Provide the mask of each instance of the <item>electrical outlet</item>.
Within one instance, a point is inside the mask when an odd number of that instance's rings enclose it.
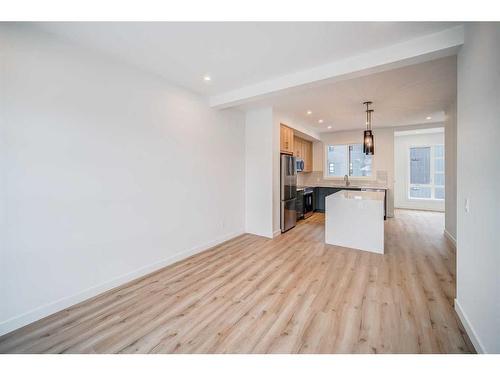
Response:
[[[466,198],[465,201],[465,212],[468,213],[470,212],[470,202],[469,198]]]

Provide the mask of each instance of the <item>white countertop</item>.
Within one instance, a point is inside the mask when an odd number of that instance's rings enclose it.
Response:
[[[379,185],[375,183],[371,184],[349,184],[351,185],[347,186],[344,184],[337,184],[317,183],[319,184],[300,186],[296,188],[298,189],[302,189],[305,187],[324,187],[348,189],[350,188],[353,189],[373,189],[388,190],[388,187],[383,185]]]
[[[384,192],[364,191],[342,190],[326,197],[326,199],[345,200],[371,200],[384,201]]]

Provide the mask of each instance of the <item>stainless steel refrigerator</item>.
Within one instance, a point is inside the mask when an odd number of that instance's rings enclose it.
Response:
[[[280,181],[281,189],[281,232],[284,232],[296,226],[296,215],[297,181],[296,158],[289,155],[281,154],[281,177]]]

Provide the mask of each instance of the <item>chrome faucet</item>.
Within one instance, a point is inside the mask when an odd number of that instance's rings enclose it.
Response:
[[[349,186],[350,184],[348,175],[346,174],[344,177],[345,186]]]

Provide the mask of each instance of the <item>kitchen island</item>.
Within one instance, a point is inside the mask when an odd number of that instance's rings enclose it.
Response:
[[[368,191],[341,190],[326,197],[325,201],[325,243],[330,244],[383,254],[384,252],[384,200],[385,196],[384,192]]]
[[[387,206],[387,195],[388,189],[385,185],[371,184],[352,184],[348,185],[334,184],[323,184],[319,185],[307,185],[314,188],[314,211],[319,212],[325,212],[325,201],[326,197],[337,192],[342,190],[357,191],[378,191],[384,193],[384,219],[386,218]]]

